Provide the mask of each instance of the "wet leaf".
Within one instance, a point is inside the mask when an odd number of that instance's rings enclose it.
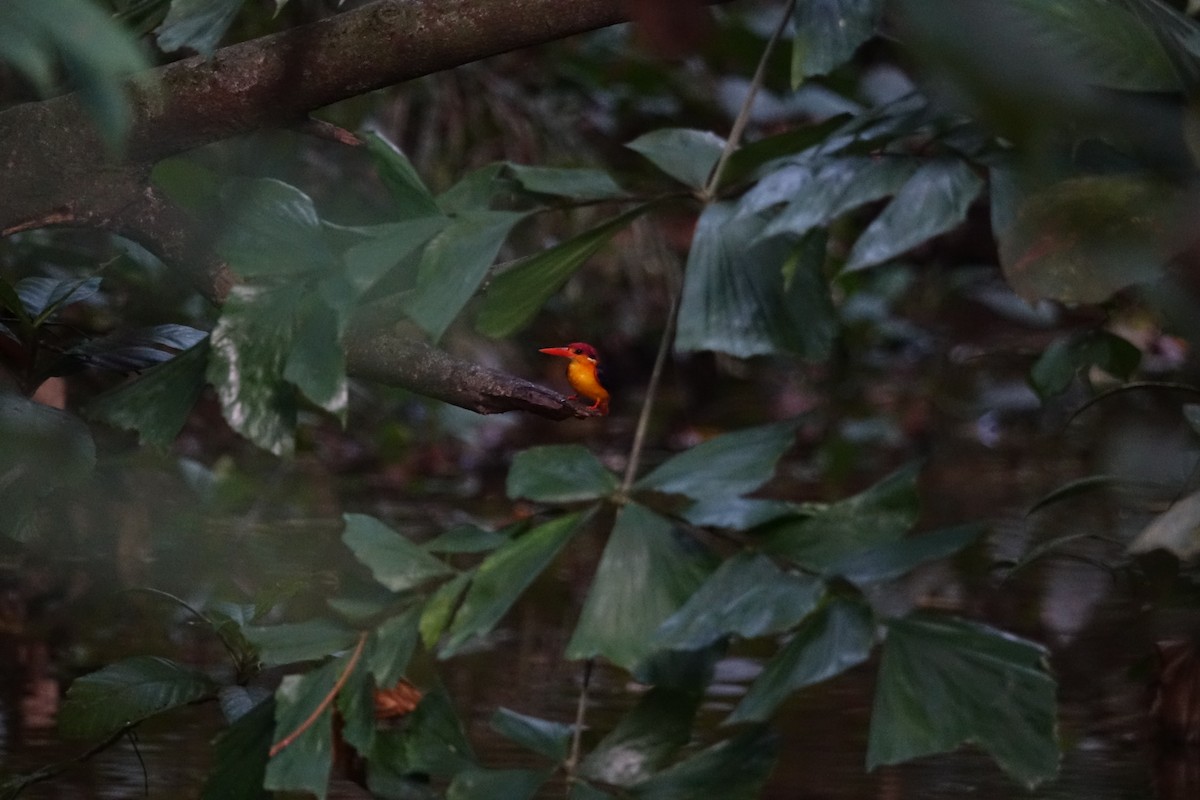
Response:
[[[1047,669],[1044,648],[979,624],[921,614],[889,621],[872,713],[867,758],[868,769],[954,749],[965,743],[974,743],[987,750],[1006,772],[1030,788],[1057,774],[1060,756],[1056,735],[1055,683]]]
[[[636,489],[683,495],[699,500],[713,501],[716,496],[734,497],[754,491],[768,481],[774,473],[777,460],[794,445],[796,429],[802,420],[797,418],[721,435],[693,447],[670,458],[634,484]]]
[[[630,142],[626,146],[644,156],[666,174],[695,189],[704,188],[725,144],[724,140],[709,131],[672,128],[658,130],[645,134]]]
[[[802,688],[831,678],[865,661],[875,644],[875,622],[870,608],[862,602],[834,595],[800,626],[792,637],[770,660],[728,719],[728,723],[766,720],[789,695]]]
[[[311,198],[297,188],[277,180],[263,178],[233,182],[223,190],[226,225],[216,248],[235,271],[246,277],[265,276],[284,277],[331,269],[337,262],[324,237],[320,219]]]
[[[1034,364],[1030,372],[1030,383],[1043,401],[1066,390],[1077,375],[1096,366],[1118,378],[1127,379],[1133,374],[1142,359],[1140,350],[1124,338],[1102,330],[1094,330],[1082,334],[1059,338],[1048,347]]]
[[[709,350],[742,357],[791,351],[805,358],[820,359],[828,356],[837,327],[832,305],[822,273],[825,260],[825,234],[818,230],[798,242],[784,236],[761,238],[767,219],[757,215],[735,217],[736,205],[725,202],[708,205],[698,221],[688,257],[675,348],[680,353]]]
[[[606,171],[592,168],[555,168],[507,163],[507,170],[525,190],[532,193],[562,197],[577,201],[603,200],[625,198],[627,194]]]
[[[1154,518],[1131,542],[1128,549],[1133,553],[1143,553],[1158,549],[1164,549],[1174,554],[1183,561],[1188,561],[1200,553],[1200,492],[1193,492],[1174,503],[1168,510]]]
[[[965,525],[887,542],[848,556],[829,565],[826,569],[826,574],[840,576],[853,583],[862,585],[896,579],[925,563],[950,557],[979,539],[987,531],[983,525]]]
[[[201,797],[205,800],[260,800],[263,794],[262,788],[274,729],[275,701],[271,698],[259,703],[236,720],[216,738],[214,748],[214,764],[205,782]]]
[[[154,31],[160,50],[167,53],[183,50],[191,50],[207,56],[212,54],[242,6],[245,0],[171,0],[169,10],[161,25]]]
[[[422,609],[420,605],[415,605],[377,625],[366,653],[365,662],[379,687],[393,687],[406,673],[408,664],[419,640],[419,626]]]
[[[764,532],[763,548],[768,553],[787,558],[804,567],[819,572],[827,571],[835,565],[881,545],[899,540],[914,524],[919,511],[916,487],[918,464],[912,464],[896,471],[862,493],[814,511],[768,525]]]
[[[817,578],[782,571],[766,556],[743,551],[726,560],[673,615],[659,627],[655,638],[662,649],[696,650],[732,633],[747,639],[788,629],[799,622],[815,608],[825,586]]]
[[[643,696],[636,705],[597,745],[581,764],[580,773],[585,778],[627,788],[643,782],[665,766],[674,755],[690,740],[694,719],[702,697],[701,693],[655,687]]]
[[[529,448],[515,455],[507,478],[506,493],[510,499],[525,498],[546,503],[569,503],[599,499],[613,493],[619,486],[616,476],[601,464],[591,452],[581,445],[547,445]]]
[[[416,218],[441,216],[441,211],[432,194],[421,179],[409,160],[397,147],[373,131],[366,135],[367,149],[374,158],[382,180],[391,192],[401,220]]]
[[[431,555],[427,551],[373,517],[360,514],[344,514],[345,530],[342,537],[343,541],[353,552],[358,560],[368,567],[376,580],[393,592],[401,592],[415,588],[432,579],[452,574],[453,570],[442,561]]]
[[[1002,266],[1007,279],[1017,293],[1029,300],[1045,298],[1074,303],[1102,302],[1121,288],[1158,279],[1168,259],[1181,243],[1179,231],[1188,215],[1177,191],[1147,178],[1124,175],[1100,175],[1068,179],[1023,197],[1014,222],[1006,229],[997,232]]]
[[[701,797],[721,798],[725,800],[756,800],[775,765],[778,749],[778,737],[765,727],[755,726],[728,740],[718,743],[663,771],[633,789],[631,795],[639,800],[690,800]]]
[[[63,736],[74,738],[103,739],[123,728],[165,711],[203,699],[216,697],[218,685],[204,673],[164,658],[141,656],[122,660],[72,681],[58,716],[58,730]]]
[[[593,579],[579,621],[567,647],[566,658],[579,659],[603,656],[613,663],[630,670],[659,647],[654,635],[661,623],[679,608],[703,581],[711,569],[709,556],[694,543],[677,535],[668,520],[637,504],[630,503],[621,508]]]
[[[314,618],[300,623],[288,623],[266,626],[245,626],[242,630],[244,636],[258,651],[260,660],[267,665],[279,665],[319,659],[350,647],[358,636],[356,632],[328,619]]]
[[[446,800],[495,800],[500,797],[506,800],[531,800],[548,777],[545,773],[519,769],[497,770],[474,768],[458,773],[454,778],[447,791]]]
[[[651,208],[650,204],[643,204],[553,247],[525,258],[500,273],[486,290],[475,326],[483,334],[496,338],[505,337],[526,326],[549,298],[557,292],[582,264],[635,219]]]
[[[140,442],[162,449],[169,447],[182,428],[203,391],[209,348],[206,340],[162,364],[151,368],[133,380],[120,385],[96,397],[83,410],[88,417],[122,429],[137,431]]]
[[[882,16],[883,0],[808,0],[795,6],[792,66],[792,86],[797,88],[807,76],[827,74],[852,57],[859,46],[873,35]]]
[[[296,738],[268,761],[262,788],[275,791],[301,791],[311,793],[321,800],[326,797],[333,759],[332,723],[333,704],[326,706],[314,721],[309,718],[329,695],[345,666],[342,659],[333,659],[323,666],[303,675],[285,675],[275,694],[275,719],[274,746],[304,728]]]
[[[461,605],[456,613],[439,650],[439,658],[448,658],[478,637],[488,633],[512,606],[523,592],[550,563],[587,517],[581,512],[560,517],[542,525],[512,540],[487,557],[477,569]]]
[[[523,213],[481,210],[464,212],[458,216],[426,245],[420,261],[415,289],[403,299],[406,314],[434,339],[438,339],[478,289],[491,266],[502,244],[514,225],[527,215]]]
[[[490,721],[490,727],[496,732],[508,739],[534,752],[544,756],[556,762],[563,761],[567,756],[572,729],[571,725],[524,715],[503,707],[495,712]]]
[[[889,204],[857,239],[844,268],[848,271],[861,269],[888,261],[933,237],[954,228],[965,218],[968,208],[983,187],[983,182],[966,162],[957,159],[940,158],[927,161],[903,185]]]

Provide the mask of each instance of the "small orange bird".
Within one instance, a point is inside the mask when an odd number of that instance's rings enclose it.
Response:
[[[599,362],[599,357],[596,349],[587,343],[576,342],[563,347],[542,348],[539,352],[569,359],[567,378],[571,386],[578,394],[569,399],[576,399],[581,396],[594,401],[590,408],[606,415],[608,413],[609,393],[601,383],[602,372]]]

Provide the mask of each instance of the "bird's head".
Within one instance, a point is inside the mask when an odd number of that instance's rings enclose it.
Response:
[[[575,342],[562,347],[543,348],[538,351],[547,354],[567,358],[573,360],[578,360],[589,361],[595,364],[598,360],[598,353],[594,347],[589,344],[581,342]]]

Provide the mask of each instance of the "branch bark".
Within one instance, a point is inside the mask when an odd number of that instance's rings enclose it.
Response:
[[[109,153],[74,94],[0,111],[0,236],[51,225],[95,226],[132,238],[187,275],[192,284],[215,303],[223,302],[234,279],[229,269],[209,249],[198,227],[147,182],[152,165],[167,156],[259,129],[299,124],[316,109],[372,90],[512,50],[556,40],[626,20],[629,3],[625,0],[381,0],[321,21],[218,50],[211,59],[196,57],[169,64],[131,82],[134,121],[123,154]],[[526,381],[460,361],[417,340],[404,339],[385,326],[375,334],[358,327],[347,352],[352,374],[403,387],[484,413],[521,409],[553,418],[589,415],[588,409]]]

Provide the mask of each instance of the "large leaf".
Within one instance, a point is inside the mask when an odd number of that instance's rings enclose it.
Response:
[[[304,791],[315,795],[320,800],[326,797],[333,758],[332,720],[333,704],[328,704],[314,720],[312,715],[328,697],[345,666],[342,659],[333,659],[323,666],[304,675],[285,675],[275,694],[275,735],[274,745],[278,746],[285,738],[297,735],[290,743],[268,761],[262,788],[275,791]]]
[[[1200,491],[1189,494],[1177,501],[1168,509],[1154,518],[1133,540],[1129,546],[1129,551],[1135,553],[1143,553],[1158,549],[1164,549],[1174,554],[1183,561],[1188,561],[1200,552]]]
[[[794,443],[795,431],[801,420],[793,419],[717,436],[672,457],[637,482],[634,488],[672,494],[681,494],[699,500],[722,496],[737,496],[754,491],[768,481],[774,473],[776,462]]]
[[[716,744],[661,772],[632,790],[632,796],[641,800],[693,800],[697,798],[721,798],[725,800],[757,800],[775,764],[778,750],[778,737],[765,727],[755,726],[728,740]]]
[[[1104,330],[1095,330],[1080,334],[1063,337],[1052,342],[1034,364],[1030,371],[1030,383],[1043,401],[1066,390],[1078,374],[1087,372],[1093,367],[1097,367],[1118,378],[1129,379],[1141,361],[1141,351],[1126,339]]]
[[[159,48],[168,53],[183,49],[192,50],[205,55],[211,55],[241,8],[245,0],[171,0],[169,11],[162,23],[155,32]]]
[[[582,777],[621,787],[631,787],[646,780],[663,767],[690,740],[694,719],[702,697],[702,693],[655,687],[643,696],[638,703],[597,745],[582,763],[580,770]]]
[[[439,658],[448,658],[469,643],[490,631],[509,609],[525,589],[552,561],[559,551],[576,531],[585,515],[580,512],[561,517],[537,527],[502,546],[480,564],[439,650]]]
[[[371,775],[372,787],[388,773],[395,773],[387,778],[401,777],[410,774],[449,776],[477,766],[470,742],[444,688],[437,685],[425,694],[416,709],[406,718],[404,727],[400,730],[378,731],[375,741],[375,752],[371,758],[372,768],[379,767],[387,771]]]
[[[526,748],[557,762],[563,761],[567,756],[572,726],[567,724],[524,715],[505,708],[498,708],[491,718],[490,727],[504,737]]]
[[[650,208],[651,204],[642,204],[560,244],[521,260],[496,277],[486,291],[476,324],[477,330],[491,337],[505,337],[528,324],[547,300],[556,293],[578,268],[617,233]]]
[[[729,723],[766,720],[783,700],[794,691],[830,678],[866,660],[875,642],[875,623],[870,608],[861,602],[834,595],[800,626],[790,640],[768,663],[728,719]]]
[[[704,188],[726,142],[709,131],[672,128],[653,131],[629,142],[626,146],[647,158],[666,174],[695,189]]]
[[[376,580],[393,592],[401,592],[415,588],[432,579],[452,574],[453,570],[442,561],[431,555],[427,551],[373,517],[360,514],[344,514],[345,530],[342,537],[343,541],[354,553],[356,558],[370,569]]]
[[[921,564],[949,557],[978,540],[986,529],[981,525],[964,525],[883,543],[850,555],[829,565],[826,569],[827,574],[840,576],[856,584],[867,584],[895,579],[909,572]]]
[[[417,261],[413,256],[431,239],[449,224],[449,218],[440,215],[414,218],[360,229],[368,234],[369,238],[349,248],[344,255],[346,266],[345,275],[354,293],[361,296],[388,274],[401,265],[411,265],[414,281]]]
[[[545,773],[519,769],[497,770],[474,768],[456,774],[447,791],[446,800],[496,800],[500,798],[507,800],[529,800],[534,797],[538,790],[548,777]]]
[[[357,633],[334,621],[320,618],[314,618],[302,622],[263,626],[247,626],[242,629],[243,636],[258,650],[260,660],[267,665],[278,665],[317,659],[344,650],[355,642]]]
[[[205,340],[166,362],[151,368],[133,380],[115,387],[92,400],[83,410],[89,417],[119,428],[136,431],[141,442],[163,449],[170,445],[181,430],[204,387],[209,345]]]
[[[983,182],[965,161],[948,158],[935,158],[921,166],[905,183],[882,213],[872,222],[855,243],[846,263],[846,270],[861,269],[887,261],[956,226],[965,218],[968,208],[983,186]]]
[[[434,339],[438,339],[478,289],[512,227],[524,217],[525,213],[480,210],[463,212],[427,244],[421,258],[415,290],[404,298],[404,307],[408,316]]]
[[[825,585],[816,578],[782,571],[765,555],[742,552],[728,559],[707,579],[685,604],[660,626],[656,637],[661,648],[680,650],[694,650],[708,645],[719,638],[732,634],[748,638],[786,630],[799,622],[815,608]]]
[[[768,526],[764,540],[764,549],[773,554],[788,558],[804,567],[821,572],[883,544],[899,540],[915,521],[919,510],[916,490],[917,464],[913,464],[896,471],[862,493],[804,515],[783,519]]]
[[[274,179],[263,178],[235,182],[226,188],[223,198],[227,225],[217,246],[219,251],[239,274],[246,276],[288,276],[329,269],[337,262],[325,240],[320,219],[311,198],[295,187]]]
[[[612,493],[618,486],[617,478],[597,460],[591,452],[581,445],[547,445],[527,449],[516,454],[507,478],[506,493],[512,499],[525,498],[547,503],[568,503],[599,499]]]
[[[975,743],[989,752],[1006,772],[1030,787],[1057,774],[1060,755],[1056,737],[1055,682],[1047,670],[1044,648],[985,626],[954,619],[917,615],[889,622],[871,719],[867,759],[868,769],[954,749],[964,743]]]
[[[149,69],[150,64],[134,38],[101,7],[87,0],[58,0],[50,4],[43,0],[5,0],[0,6],[0,59],[10,64],[44,97],[59,92],[60,65],[65,67],[71,81],[80,91],[80,99],[92,116],[100,132],[112,146],[117,144],[125,134],[131,118],[126,92],[129,74]]]
[[[419,640],[419,624],[422,609],[420,605],[414,605],[405,611],[386,620],[377,626],[368,647],[365,660],[377,686],[392,687],[406,674],[408,664]]]
[[[668,520],[637,504],[629,503],[620,510],[589,590],[579,622],[567,647],[566,656],[571,659],[583,659],[601,655],[616,664],[630,670],[659,647],[654,633],[661,623],[679,608],[701,583],[711,569],[708,555],[693,543],[678,536]]]
[[[1100,175],[1071,178],[1024,197],[1018,207],[1015,219],[1008,228],[998,231],[1001,265],[1011,286],[1026,299],[1055,299],[1073,303],[1099,303],[1124,287],[1157,279],[1170,256],[1182,245],[1181,231],[1191,217],[1177,191],[1154,180],[1132,175]]]
[[[460,573],[438,587],[429,598],[422,609],[419,624],[419,630],[422,642],[427,650],[433,650],[439,639],[452,620],[461,598],[474,576],[474,571]]]
[[[28,316],[35,327],[54,317],[58,311],[71,305],[89,300],[99,292],[103,280],[99,277],[59,279],[39,276],[31,276],[19,280],[14,288],[24,308],[24,313]]]
[[[623,198],[629,196],[606,171],[592,168],[556,168],[509,163],[505,166],[522,188],[529,192],[562,197],[577,201],[591,201]]]
[[[441,211],[432,194],[422,181],[409,160],[396,146],[381,137],[378,133],[371,132],[365,137],[368,150],[374,158],[379,169],[381,178],[391,191],[401,219],[441,216]]]
[[[208,336],[207,332],[188,326],[176,324],[164,324],[127,330],[84,341],[70,349],[65,360],[69,362],[80,362],[87,366],[121,372],[137,372],[170,360],[174,354],[171,350],[188,350]]]
[[[244,285],[234,287],[222,311],[222,315],[210,338],[211,348],[207,376],[217,391],[225,418],[232,428],[259,446],[278,454],[291,452],[297,410],[294,386],[283,379],[283,371],[292,350],[298,315],[308,300],[304,287],[294,282],[269,289]]]
[[[263,783],[274,726],[275,702],[271,699],[260,703],[240,717],[218,736],[214,744],[215,762],[206,780],[201,796],[203,800],[261,800]]]
[[[794,15],[795,30],[793,44],[792,84],[797,87],[807,76],[826,74],[848,60],[862,43],[873,35],[882,15],[883,0],[806,0],[796,4]]]
[[[344,315],[315,296],[310,296],[308,306],[303,309],[297,322],[297,329],[283,369],[283,378],[291,383],[313,403],[345,422],[349,393],[344,350],[341,344]]]
[[[790,351],[807,358],[820,359],[828,355],[836,329],[832,305],[822,274],[825,257],[825,236],[819,230],[797,242],[786,236],[761,238],[767,220],[759,215],[735,216],[736,204],[724,202],[708,205],[698,221],[688,258],[675,345],[677,352],[711,350],[741,357]]]
[[[62,735],[74,738],[100,739],[161,712],[204,699],[216,696],[218,685],[202,672],[163,658],[141,656],[120,661],[77,679],[71,684],[58,717],[58,729]]]

